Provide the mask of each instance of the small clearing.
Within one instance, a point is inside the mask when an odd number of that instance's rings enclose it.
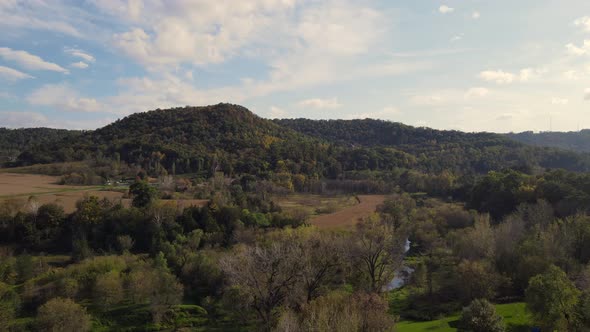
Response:
[[[386,197],[385,195],[358,195],[360,203],[333,213],[322,215],[312,218],[307,222],[320,228],[342,228],[351,227],[357,224],[362,219],[369,216],[376,211],[377,206],[383,203]]]

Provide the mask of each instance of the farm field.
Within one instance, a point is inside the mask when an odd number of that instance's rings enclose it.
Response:
[[[117,191],[110,191],[108,186],[81,186],[61,185],[57,184],[59,177],[33,174],[9,173],[0,172],[0,201],[10,199],[16,202],[24,205],[31,196],[34,196],[36,201],[40,204],[55,203],[63,207],[66,213],[71,213],[75,211],[76,207],[76,202],[88,195],[96,196],[101,199],[105,198],[116,202],[121,201],[124,206],[129,207],[131,204],[131,200],[124,197],[123,192]],[[189,199],[185,200],[175,200],[180,209],[191,206],[204,206],[209,200],[202,200]]]
[[[530,331],[530,319],[525,307],[525,304],[521,302],[516,302],[518,303],[500,304],[495,306],[499,315],[503,317],[508,332]],[[433,331],[442,332],[452,332],[457,331],[456,325],[460,317],[459,314],[437,320],[424,322],[402,321],[396,324],[396,331],[401,332],[429,332]]]
[[[289,194],[291,195],[275,197],[274,199],[279,206],[286,212],[294,212],[296,211],[305,213],[312,218],[321,215],[333,213],[358,204],[358,200],[353,196],[340,195],[332,196],[309,194]]]
[[[338,211],[310,218],[309,223],[320,228],[327,228],[350,227],[355,225],[359,220],[372,214],[376,210],[377,206],[383,203],[385,199],[386,195],[358,195],[359,202],[355,200],[357,204],[352,206],[346,207]]]

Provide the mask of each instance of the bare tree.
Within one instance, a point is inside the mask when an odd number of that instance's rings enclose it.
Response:
[[[302,267],[301,260],[301,250],[291,242],[277,241],[268,246],[243,247],[236,253],[221,260],[221,266],[232,286],[242,292],[245,300],[256,312],[265,330],[270,330],[278,314],[278,310],[286,301],[289,295],[300,279]]]
[[[301,258],[302,262],[301,277],[305,293],[306,301],[309,302],[318,296],[322,288],[337,281],[338,275],[342,269],[344,256],[343,251],[343,247],[341,239],[331,234],[325,234],[317,232],[313,232],[300,242],[302,254]]]
[[[396,234],[392,226],[383,222],[376,216],[372,216],[357,224],[357,228],[351,239],[349,247],[349,253],[352,265],[354,269],[361,273],[368,283],[368,290],[373,292],[380,293],[384,288],[393,278],[395,273],[401,266],[405,249],[405,238],[400,234]]]

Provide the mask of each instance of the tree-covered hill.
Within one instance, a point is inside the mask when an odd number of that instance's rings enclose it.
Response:
[[[59,141],[64,138],[70,139],[74,139],[83,133],[81,131],[45,128],[32,128],[14,129],[0,128],[0,164],[14,160],[18,157],[20,153],[34,145],[42,145],[49,142]]]
[[[310,178],[350,178],[351,173],[368,172],[389,173],[395,171],[397,175],[409,170],[430,174],[452,173],[456,175],[479,174],[506,168],[515,168],[529,173],[549,168],[562,168],[574,171],[590,171],[590,155],[550,148],[534,147],[511,140],[501,135],[486,133],[468,133],[419,128],[381,120],[341,120],[319,121],[302,119],[273,121],[261,118],[240,106],[229,103],[203,107],[187,107],[136,113],[100,129],[82,133],[74,138],[70,136],[58,137],[51,141],[43,140],[28,146],[15,163],[21,165],[94,159],[120,161],[137,166],[153,174],[170,173],[198,173],[208,177],[218,170],[228,175],[250,174],[267,179],[278,174],[300,174]]]
[[[320,120],[298,119],[284,119],[274,121],[283,126],[311,136],[351,146],[390,146],[416,156],[420,165],[429,171],[438,172],[447,169],[460,173],[471,172],[482,173],[491,170],[511,167],[530,171],[536,168],[562,168],[577,171],[587,171],[590,164],[590,155],[546,147],[533,147],[493,133],[466,133],[458,131],[437,130],[423,127],[419,128],[393,122],[369,119],[359,120]]]
[[[575,151],[580,152],[590,152],[590,130],[586,129],[576,132],[545,132],[535,133],[531,131],[516,133],[512,133],[506,134],[507,137],[520,142],[532,145],[553,147]]]

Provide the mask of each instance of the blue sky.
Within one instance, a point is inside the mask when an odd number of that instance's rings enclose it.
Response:
[[[79,0],[0,0],[0,127],[25,127],[44,126],[62,128],[93,129],[135,112],[175,106],[204,105],[228,102],[244,105],[257,114],[269,118],[380,118],[418,126],[469,131],[575,130],[590,127],[590,1],[582,0],[448,0],[332,0]]]

